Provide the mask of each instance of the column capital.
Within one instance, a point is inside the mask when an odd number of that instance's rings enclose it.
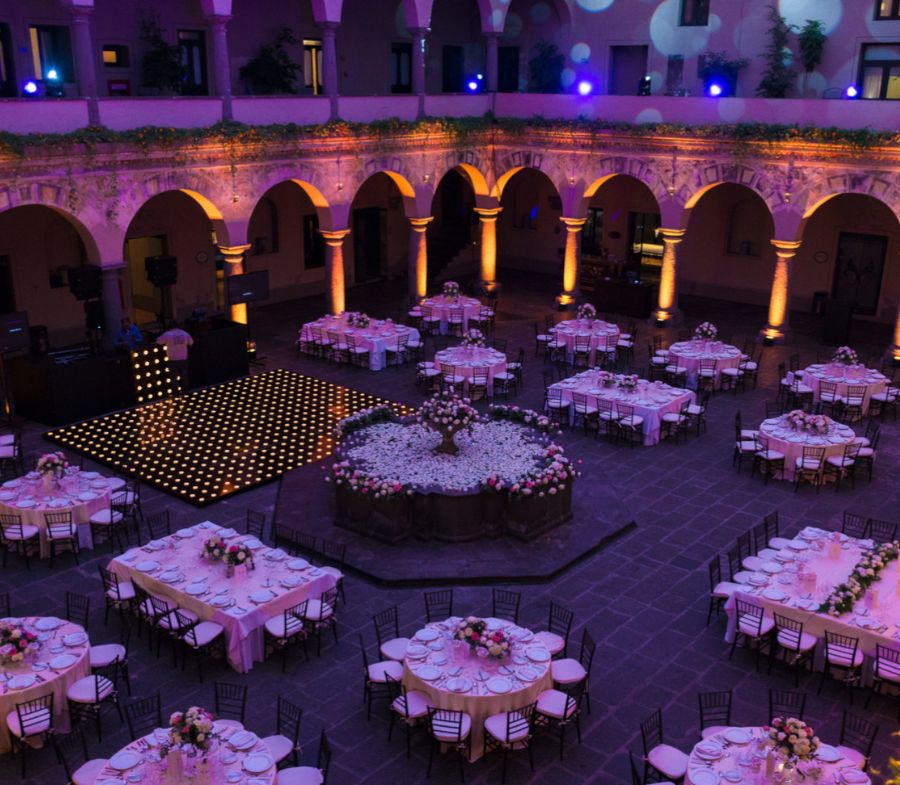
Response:
[[[657,230],[663,241],[675,244],[680,243],[683,239],[686,230],[682,229],[675,229],[660,227]]]
[[[586,218],[574,218],[561,216],[560,221],[564,223],[568,232],[576,233],[582,230],[587,220]]]
[[[221,244],[216,247],[223,256],[226,263],[235,264],[240,264],[243,260],[245,254],[252,246],[248,244],[232,246],[226,246]]]
[[[489,40],[493,39],[498,41],[501,34],[499,31],[482,31],[482,37]]]
[[[333,230],[324,230],[320,229],[319,232],[324,239],[327,245],[334,247],[341,247],[345,238],[350,234],[351,230],[349,229]]]
[[[416,36],[420,36],[425,37],[430,29],[426,27],[409,27],[409,25],[406,29],[411,35]]]
[[[74,24],[86,24],[91,20],[89,19],[94,10],[93,6],[88,7],[84,6],[72,5],[70,9],[72,16],[72,20]]]
[[[322,31],[324,36],[329,37],[334,37],[336,30],[340,25],[340,23],[331,21],[318,22],[319,27]]]
[[[214,26],[225,28],[232,19],[232,15],[216,14],[207,14],[205,17],[208,22]]]
[[[772,239],[770,242],[775,249],[777,257],[784,259],[789,259],[794,257],[801,245],[801,241],[788,241]]]
[[[479,216],[480,220],[484,222],[492,222],[496,220],[503,208],[499,207],[486,208],[480,207],[475,207],[474,210]]]
[[[127,261],[113,261],[111,262],[105,262],[100,265],[101,277],[109,276],[110,277],[115,277],[122,276],[127,268]]]
[[[411,229],[416,232],[425,233],[429,223],[433,221],[433,216],[429,216],[425,217],[408,218],[411,225]]]

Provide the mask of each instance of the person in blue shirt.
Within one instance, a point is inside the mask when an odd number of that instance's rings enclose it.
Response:
[[[143,337],[137,325],[131,323],[130,317],[123,317],[121,321],[121,326],[114,339],[114,344],[115,348],[122,350],[132,351],[140,347],[143,343]]]

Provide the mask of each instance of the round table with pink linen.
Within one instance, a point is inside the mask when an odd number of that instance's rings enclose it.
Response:
[[[573,319],[558,323],[550,332],[555,334],[557,341],[566,343],[567,360],[571,363],[573,359],[577,338],[588,338],[589,344],[589,365],[596,365],[596,351],[605,347],[616,348],[619,339],[620,331],[617,325],[600,320]]]
[[[760,425],[759,432],[769,438],[769,449],[783,453],[785,457],[785,467],[783,475],[780,479],[793,480],[796,460],[802,457],[804,447],[825,447],[825,458],[842,455],[845,447],[856,438],[856,434],[850,427],[827,418],[829,424],[827,434],[815,435],[805,431],[792,429],[788,423],[786,414],[782,416],[765,420]]]
[[[462,307],[463,330],[468,329],[468,321],[479,314],[484,306],[478,299],[464,296],[452,298],[442,294],[425,299],[422,303],[423,312],[427,312],[428,308],[440,321],[440,332],[446,335],[450,318],[451,308]]]
[[[692,339],[693,340],[674,343],[669,348],[669,363],[677,365],[686,369],[688,383],[695,387],[702,360],[716,360],[715,384],[718,388],[721,372],[727,368],[737,368],[741,361],[741,352],[737,347],[717,341],[712,341]]]
[[[105,478],[96,472],[73,471],[47,489],[43,478],[35,472],[3,483],[0,493],[0,514],[18,516],[23,524],[38,527],[41,558],[48,558],[50,554],[49,544],[46,536],[47,528],[45,513],[55,513],[70,512],[77,529],[80,548],[92,548],[92,542],[89,520],[93,514],[108,507],[112,490],[123,485],[123,481],[117,478]]]
[[[378,372],[386,366],[386,350],[397,348],[401,339],[405,336],[407,341],[418,341],[420,333],[416,329],[388,320],[371,319],[369,324],[366,328],[352,327],[348,324],[346,313],[339,315],[326,315],[317,320],[303,325],[300,331],[301,340],[310,342],[314,340],[314,329],[321,329],[325,334],[336,333],[340,336],[354,336],[358,345],[369,351],[369,369]]]
[[[783,769],[784,762],[766,741],[767,733],[762,727],[729,727],[698,742],[693,748],[689,756],[687,774],[684,780],[685,785],[720,785],[750,783],[761,785],[776,785],[785,781]],[[832,785],[870,785],[871,779],[842,754],[838,748],[822,742],[810,760],[797,762],[798,769],[802,776],[794,775],[794,782],[817,783]]]
[[[862,405],[863,416],[867,413],[871,396],[878,393],[884,392],[889,384],[889,379],[877,370],[868,368],[861,364],[849,365],[831,362],[823,364],[813,364],[804,369],[803,383],[812,389],[815,403],[820,400],[820,382],[829,382],[837,385],[837,395],[846,400],[848,395],[848,388],[852,386],[865,387]],[[793,379],[793,374],[788,374],[789,379]]]
[[[441,364],[453,365],[457,375],[464,377],[466,388],[472,381],[476,371],[486,370],[488,381],[487,395],[492,397],[494,375],[506,371],[507,367],[507,359],[504,353],[488,347],[473,347],[457,346],[438,351],[435,356],[435,363],[439,368]]]
[[[38,636],[38,647],[19,662],[0,662],[0,755],[9,752],[11,748],[7,717],[18,705],[53,693],[53,726],[55,731],[67,731],[69,727],[68,705],[65,693],[71,685],[90,674],[89,639],[82,626],[54,617],[27,617],[2,620],[17,626],[21,626]]]
[[[415,634],[408,647],[403,663],[403,684],[409,690],[416,690],[426,694],[429,705],[438,708],[466,712],[472,719],[470,760],[477,760],[483,755],[485,719],[493,715],[526,707],[536,701],[540,692],[552,688],[551,655],[534,633],[507,620],[487,618],[488,631],[502,629],[510,640],[510,655],[500,660],[472,653],[468,645],[454,637],[462,618],[452,617],[444,622],[431,623]]]

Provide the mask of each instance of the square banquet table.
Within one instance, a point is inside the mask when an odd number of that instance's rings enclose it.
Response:
[[[560,390],[563,400],[570,403],[573,399],[572,392],[583,393],[594,406],[600,398],[612,401],[614,410],[617,402],[634,406],[634,413],[644,418],[643,424],[644,444],[648,446],[656,444],[660,441],[660,427],[662,416],[667,413],[678,413],[685,402],[694,403],[696,399],[694,391],[672,387],[665,383],[640,380],[634,393],[625,392],[615,384],[609,387],[603,386],[601,374],[606,373],[598,370],[588,370],[551,385],[551,388]],[[570,423],[574,422],[574,407],[570,405],[569,412]]]
[[[211,620],[225,627],[228,661],[236,671],[246,672],[264,658],[264,624],[268,619],[282,614],[284,610],[307,599],[314,599],[337,584],[334,573],[313,567],[303,559],[290,557],[281,549],[270,549],[251,536],[243,536],[207,521],[192,527],[183,529],[170,536],[131,550],[112,560],[109,567],[122,580],[130,580],[147,592],[166,599],[197,614],[201,620]],[[204,541],[218,532],[228,545],[242,542],[253,550],[256,569],[245,573],[239,568],[233,577],[227,577],[224,563],[207,561],[201,554]]]
[[[313,328],[321,329],[325,333],[336,332],[343,336],[352,335],[356,338],[357,344],[369,351],[369,369],[375,371],[383,369],[386,363],[385,354],[387,349],[396,347],[401,337],[406,335],[410,341],[418,341],[420,333],[416,329],[387,320],[371,319],[368,328],[349,327],[346,314],[335,316],[324,316],[301,327],[300,337],[303,342],[313,342]]]

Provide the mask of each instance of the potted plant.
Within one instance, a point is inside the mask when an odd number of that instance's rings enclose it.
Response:
[[[708,94],[711,86],[715,84],[720,87],[722,96],[732,95],[736,94],[736,85],[739,71],[745,68],[749,63],[748,59],[744,58],[729,60],[725,51],[708,51],[703,58],[703,65],[700,71],[700,75],[703,80],[704,92]]]
[[[181,52],[179,46],[165,41],[157,13],[149,13],[142,17],[140,24],[140,38],[146,47],[141,64],[141,92],[146,95],[169,95],[181,93],[184,74],[184,68],[181,62]]]
[[[291,58],[286,46],[296,44],[297,40],[291,28],[283,27],[272,42],[261,46],[257,55],[240,68],[239,74],[247,88],[247,92],[263,95],[284,94],[296,94],[295,82],[302,66]]]
[[[803,81],[800,91],[802,97],[805,87],[806,76],[811,73],[821,63],[827,36],[824,31],[824,22],[817,20],[807,20],[797,36],[800,58],[804,68]]]
[[[770,5],[768,9],[768,18],[770,25],[768,32],[769,42],[764,57],[766,65],[762,78],[756,89],[756,94],[761,97],[772,98],[784,98],[792,87],[795,75],[789,64],[789,56],[790,51],[788,46],[791,29],[787,22],[780,14],[776,6]]]
[[[543,40],[534,45],[532,58],[528,61],[529,77],[529,91],[537,93],[561,93],[561,77],[566,58],[559,51],[555,44]]]

